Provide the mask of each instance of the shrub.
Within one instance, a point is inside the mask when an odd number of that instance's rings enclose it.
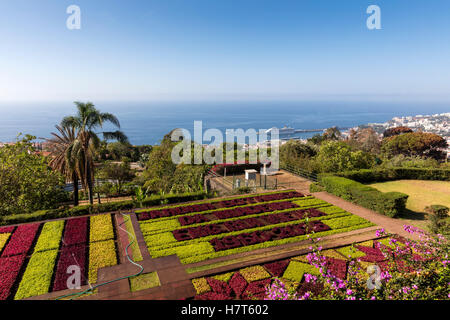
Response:
[[[325,190],[324,187],[322,187],[319,183],[313,182],[315,183],[311,183],[309,187],[309,190],[311,193],[324,191]]]
[[[243,186],[245,187],[240,187],[234,190],[233,193],[234,194],[246,194],[251,193],[252,189],[251,187],[247,187]]]
[[[448,214],[449,210],[449,208],[445,206],[441,205],[430,205],[432,206],[427,206],[425,209],[426,212],[433,214],[440,218],[446,218]]]
[[[383,193],[373,188],[343,177],[330,176],[322,175],[320,178],[321,184],[325,187],[326,191],[344,199],[355,203],[369,209],[373,210],[390,217],[395,217],[405,209],[407,199],[409,195],[397,192],[393,192]]]
[[[387,181],[404,179],[425,180],[433,180],[450,181],[450,169],[442,168],[417,168],[395,167],[394,168],[382,169],[366,169],[340,172],[335,174],[335,175],[357,181],[363,183],[367,183]]]
[[[5,216],[0,216],[0,225],[4,225],[15,224],[59,218],[72,217],[97,213],[110,212],[122,210],[129,210],[136,208],[135,204],[131,199],[126,201],[122,201],[90,205],[79,206],[67,209],[68,208],[62,208],[36,211],[32,213],[27,213]],[[161,196],[155,195],[144,200],[142,204],[145,207],[160,205],[165,201],[168,203],[175,203],[206,199],[213,197],[213,194],[209,194],[202,192],[195,192],[197,193],[171,194]]]

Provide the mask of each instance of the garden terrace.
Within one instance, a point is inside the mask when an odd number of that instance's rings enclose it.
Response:
[[[68,276],[67,268],[72,265],[78,265],[81,270],[81,285],[97,283],[97,273],[100,268],[116,265],[118,261],[118,257],[114,224],[111,214],[104,214],[94,216],[21,225],[0,228],[0,300],[11,299],[23,299],[66,289]]]
[[[372,226],[370,222],[321,200],[292,191],[288,191],[256,196],[247,196],[232,200],[212,201],[194,205],[186,205],[155,210],[137,212],[140,227],[150,254],[152,258],[164,257],[176,254],[183,264],[191,264],[212,259],[274,246],[297,242],[307,239],[311,236],[316,237],[340,233]]]
[[[219,274],[192,279],[192,283],[196,291],[195,300],[227,300],[234,299],[247,300],[262,299],[266,298],[266,290],[276,279],[280,279],[294,292],[301,296],[308,291],[318,295],[323,290],[322,286],[309,281],[309,276],[320,276],[319,269],[313,265],[306,254],[286,259],[247,267]],[[355,244],[322,251],[321,255],[325,258],[327,268],[332,276],[342,279],[350,278],[350,259],[356,259],[357,277],[364,281],[367,279],[366,269],[370,264],[377,263],[383,271],[387,268],[388,259],[384,252],[392,248],[391,238],[384,238],[376,240],[370,240]],[[394,240],[403,241],[398,238]],[[397,261],[400,265],[402,261]]]

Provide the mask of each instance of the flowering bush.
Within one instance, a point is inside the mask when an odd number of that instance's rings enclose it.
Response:
[[[308,256],[309,263],[321,271],[319,276],[306,275],[305,280],[310,288],[301,287],[299,291],[294,294],[288,291],[283,283],[276,281],[266,290],[267,299],[343,299],[347,300],[364,299],[450,299],[450,272],[448,255],[449,249],[449,241],[440,235],[430,235],[419,229],[409,226],[405,226],[405,230],[419,235],[420,241],[414,241],[387,234],[383,230],[377,231],[376,236],[390,236],[380,242],[374,241],[374,247],[356,245],[357,249],[366,254],[362,257],[352,257],[348,263],[347,277],[345,278],[343,265],[336,268],[336,263],[330,263],[330,258],[321,255],[321,248],[317,247]],[[369,267],[368,271],[376,272],[370,275],[366,273],[366,279],[362,279],[361,275],[364,271],[360,266],[366,262],[374,263],[380,267],[382,273],[378,274],[376,267]],[[323,290],[314,290],[318,287],[323,287]]]
[[[21,254],[25,254],[29,251],[39,228],[40,224],[36,223],[37,224],[30,224],[22,225],[18,226],[16,230],[12,235],[9,241],[2,254],[2,258],[3,257],[11,256]]]

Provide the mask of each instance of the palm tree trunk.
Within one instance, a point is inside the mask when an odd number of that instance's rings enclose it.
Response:
[[[93,196],[93,191],[92,180],[91,169],[88,163],[86,170],[87,179],[88,195],[89,201],[92,206],[94,201]]]
[[[78,206],[79,202],[79,198],[78,191],[79,193],[78,184],[78,177],[76,173],[73,173],[72,177],[73,183],[73,196],[74,206]]]

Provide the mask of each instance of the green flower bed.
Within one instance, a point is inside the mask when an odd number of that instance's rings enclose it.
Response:
[[[284,273],[283,278],[294,281],[301,281],[303,277],[303,275],[307,273],[310,274],[315,275],[319,275],[320,273],[318,269],[312,265],[296,261],[292,261]]]
[[[49,250],[41,252],[35,252],[31,257],[16,294],[15,299],[17,300],[40,295],[48,293],[51,283],[53,270],[57,255],[58,250]]]
[[[64,220],[60,220],[58,221],[53,221],[45,223],[36,245],[35,248],[35,252],[50,250],[59,248],[60,243],[64,226]]]

